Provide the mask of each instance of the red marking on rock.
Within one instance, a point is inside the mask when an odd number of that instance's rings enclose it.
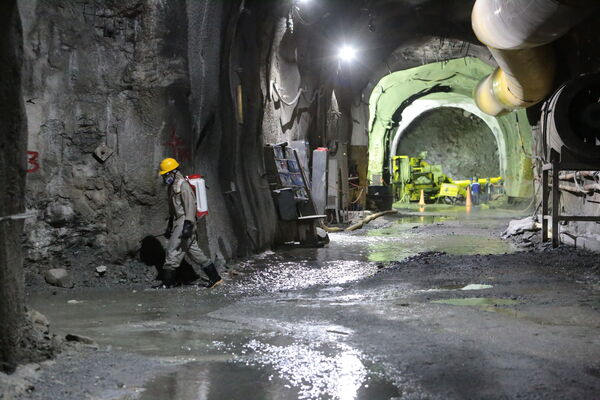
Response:
[[[25,171],[28,173],[32,173],[38,171],[40,168],[38,157],[39,157],[39,153],[34,151],[27,151],[28,159],[28,164],[32,166],[30,168]]]
[[[185,143],[176,133],[176,126],[172,127],[172,131],[171,135],[169,139],[165,144],[167,147],[171,148],[174,155],[175,159],[180,160],[189,160],[190,156],[189,153],[185,147]]]

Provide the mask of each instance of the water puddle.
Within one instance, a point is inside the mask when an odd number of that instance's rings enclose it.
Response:
[[[58,332],[75,333],[94,338],[101,346],[109,346],[115,350],[130,351],[185,364],[178,367],[168,366],[169,372],[158,375],[141,390],[141,399],[228,399],[233,398],[256,399],[374,399],[398,397],[398,389],[383,376],[364,354],[343,342],[354,333],[351,329],[333,324],[319,324],[316,320],[287,322],[271,318],[262,309],[284,314],[291,308],[313,306],[313,298],[285,298],[277,300],[294,300],[285,303],[257,298],[243,302],[249,308],[237,313],[239,302],[226,300],[223,296],[207,296],[192,288],[175,290],[121,291],[94,291],[38,297],[33,303],[34,307],[49,315]],[[329,293],[337,299],[336,290]],[[276,305],[281,303],[280,312]]]
[[[49,316],[55,331],[92,337],[102,346],[187,363],[174,370],[170,367],[146,385],[140,398],[148,400],[161,399],[185,400],[242,398],[247,399],[387,399],[401,395],[396,387],[380,373],[377,364],[347,344],[354,333],[351,329],[314,318],[310,309],[364,304],[364,294],[344,294],[347,283],[368,278],[378,272],[381,262],[396,261],[427,251],[442,251],[452,254],[495,254],[515,251],[510,244],[490,235],[483,235],[477,226],[488,224],[485,220],[474,220],[450,233],[448,225],[458,218],[435,215],[403,217],[383,227],[352,234],[344,233],[332,234],[330,246],[320,249],[288,249],[275,253],[265,253],[235,266],[242,273],[211,292],[190,287],[181,289],[132,291],[124,290],[73,291],[54,296],[40,295],[29,298],[30,306]],[[487,298],[435,300],[433,303],[472,307],[495,312],[514,312],[508,306],[521,303],[515,300]],[[448,285],[447,290],[484,290],[493,286],[478,284]]]
[[[271,253],[241,264],[239,269],[242,273],[255,274],[249,287],[265,286],[271,281],[273,290],[289,290],[301,288],[307,285],[340,284],[367,277],[377,271],[366,262],[379,263],[398,261],[417,254],[430,251],[445,252],[453,255],[498,254],[510,253],[522,250],[492,233],[489,227],[504,226],[506,220],[495,218],[493,213],[481,213],[467,218],[461,215],[436,213],[423,215],[407,215],[396,218],[391,218],[381,227],[349,232],[330,233],[331,241],[327,247],[318,249],[293,248],[281,249],[276,253]],[[246,281],[240,284],[241,291],[248,286]]]
[[[451,284],[447,285],[439,286],[439,290],[453,290],[472,291],[489,289],[493,288],[493,285],[483,284]],[[438,291],[436,290],[431,290],[434,291]]]
[[[376,265],[354,260],[312,260],[308,259],[274,263],[265,268],[258,266],[257,270],[243,279],[233,283],[236,292],[243,293],[277,292],[304,289],[309,287],[320,286],[339,285],[353,281],[366,278],[376,273],[378,269]]]
[[[231,362],[216,362],[190,363],[175,372],[159,376],[147,384],[140,399],[145,400],[193,400],[230,399],[237,398],[262,400],[267,399],[331,399],[348,400],[387,399],[399,396],[399,391],[394,385],[369,369],[362,360],[362,354],[350,348],[329,348],[314,344],[271,345],[257,340],[252,340],[237,350],[238,356]]]
[[[511,243],[491,234],[489,230],[490,226],[495,226],[502,223],[486,214],[479,217],[466,218],[462,216],[452,215],[430,215],[425,214],[407,216],[398,218],[394,223],[381,228],[369,230],[363,236],[351,235],[356,245],[367,246],[366,256],[369,261],[376,262],[399,261],[416,254],[423,252],[443,252],[454,255],[495,254],[511,253],[519,250]]]
[[[156,377],[146,385],[142,394],[138,399],[143,400],[163,400],[167,399],[178,400],[240,399],[257,400],[272,398],[297,398],[298,391],[293,389],[280,379],[273,379],[269,372],[245,366],[226,363],[190,363],[180,370],[176,372]]]
[[[201,289],[190,288],[185,289],[132,291],[126,290],[111,290],[87,291],[75,294],[69,293],[52,296],[39,296],[29,300],[31,306],[49,317],[54,331],[61,334],[73,333],[93,338],[100,346],[110,346],[116,350],[132,351],[141,354],[151,356],[187,358],[191,356],[205,354],[216,334],[227,334],[230,330],[229,324],[207,317],[211,312],[224,306],[228,303],[225,299],[212,296],[202,296]],[[77,303],[67,303],[75,297]]]
[[[430,224],[442,224],[447,221],[453,221],[459,219],[455,216],[441,215],[411,215],[409,216],[405,216],[398,218],[395,222],[395,224],[406,225],[405,228],[412,229],[415,224],[425,225]]]
[[[368,260],[374,262],[400,261],[404,259],[422,252],[443,252],[454,255],[497,254],[511,253],[518,250],[509,242],[504,241],[499,238],[476,235],[454,235],[456,236],[417,235],[397,233],[390,236],[393,240],[388,240],[377,237],[380,239],[369,244]],[[380,233],[374,233],[371,235],[377,235]]]
[[[464,291],[479,290],[483,290],[493,288],[493,285],[483,284],[469,284],[459,289]]]

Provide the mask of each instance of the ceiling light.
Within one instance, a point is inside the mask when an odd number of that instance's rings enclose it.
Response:
[[[349,62],[354,60],[355,59],[357,54],[357,50],[353,47],[351,46],[345,45],[339,49],[338,53],[338,57],[341,61],[345,62]]]

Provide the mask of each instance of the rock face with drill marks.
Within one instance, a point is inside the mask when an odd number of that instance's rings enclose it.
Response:
[[[211,256],[224,259],[264,250],[274,241],[276,216],[268,187],[262,175],[262,139],[260,133],[261,90],[258,78],[261,51],[253,34],[271,9],[258,2],[250,6],[254,13],[238,16],[240,9],[236,2],[131,0],[124,1],[34,2],[22,0],[18,4],[23,14],[25,52],[23,85],[30,143],[27,208],[37,211],[37,219],[29,222],[25,244],[27,264],[38,274],[39,266],[82,265],[93,269],[98,260],[117,264],[137,254],[142,238],[164,232],[167,214],[165,189],[157,174],[157,166],[163,157],[174,157],[180,160],[184,174],[202,173],[207,181],[210,215],[199,222],[200,242]],[[235,91],[238,78],[234,72],[243,76],[244,126],[237,121],[235,105],[227,94],[228,87]]]
[[[23,13],[25,53],[24,94],[29,122],[29,149],[35,156],[30,155],[27,195],[27,207],[38,211],[38,218],[27,227],[27,257],[30,262],[56,265],[67,259],[100,256],[114,261],[136,252],[142,233],[162,231],[166,214],[161,183],[157,175],[157,164],[163,156],[189,157],[189,118],[187,114],[187,65],[185,49],[185,27],[175,21],[183,19],[182,8],[175,5],[158,6],[151,1],[129,0],[124,2],[92,1],[54,3],[21,1],[19,5]]]
[[[440,164],[445,174],[454,179],[468,179],[475,176],[483,178],[500,176],[500,169],[498,159],[498,145],[492,133],[483,120],[460,109],[452,108],[442,108],[425,114],[412,123],[404,133],[398,147],[398,154],[414,156],[418,156],[420,152],[427,151],[427,156],[425,160],[431,164]]]

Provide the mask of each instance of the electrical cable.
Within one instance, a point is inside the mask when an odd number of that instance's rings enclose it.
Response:
[[[352,201],[351,204],[355,204],[359,202],[361,198],[364,191],[364,186],[362,186],[358,195],[355,201]]]
[[[287,101],[283,98],[275,81],[271,81],[271,82],[274,92],[282,103],[289,106],[295,106],[298,101],[299,101],[300,97],[304,91],[304,89],[300,88],[298,92],[295,96],[293,100],[289,101]]]
[[[296,106],[302,95],[306,101],[311,105],[321,93],[321,89],[315,90],[309,100],[306,95],[306,91],[301,87],[298,92],[295,96],[292,101],[286,101],[280,92],[280,89],[275,81],[271,80],[271,85],[275,94],[276,94],[279,100],[284,104],[288,106]]]
[[[302,15],[301,16],[300,10],[297,6],[292,6],[292,12],[297,16],[300,23],[305,26],[310,26],[314,25],[319,22],[324,18],[324,15],[319,18],[315,19],[315,21],[306,21]]]

